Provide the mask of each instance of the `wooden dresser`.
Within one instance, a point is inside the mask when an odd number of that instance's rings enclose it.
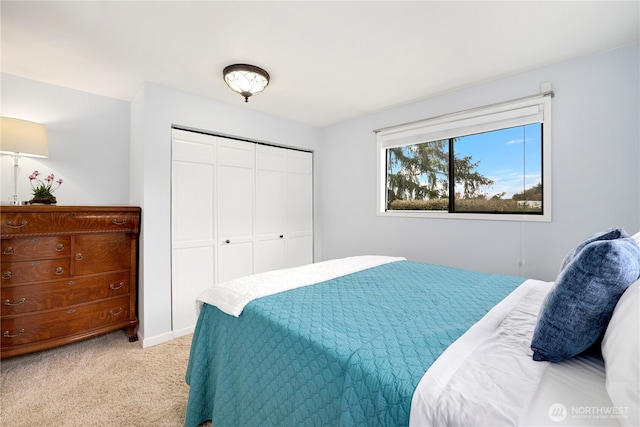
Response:
[[[4,358],[55,347],[119,329],[128,328],[129,341],[137,341],[136,301],[138,238],[141,208],[133,207],[60,206],[34,205],[30,206],[4,206],[0,208],[1,224],[1,309],[0,328],[2,332],[0,356]]]

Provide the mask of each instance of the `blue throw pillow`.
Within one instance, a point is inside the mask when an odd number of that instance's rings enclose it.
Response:
[[[568,359],[581,353],[593,345],[603,334],[611,317],[616,304],[626,288],[640,277],[640,248],[632,238],[622,237],[611,240],[593,240],[581,246],[560,273],[554,286],[543,303],[534,332],[531,345],[534,360],[557,362]]]
[[[607,230],[603,232],[598,233],[588,238],[582,242],[573,250],[566,255],[563,260],[561,264],[560,271],[564,270],[565,267],[572,261],[576,254],[582,250],[585,246],[595,241],[604,240],[612,240],[620,238],[625,238],[630,237],[626,231],[621,228],[616,227]]]

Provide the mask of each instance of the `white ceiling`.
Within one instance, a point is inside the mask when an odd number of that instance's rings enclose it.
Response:
[[[640,40],[640,1],[496,1],[415,1],[409,2],[347,1],[226,1],[100,1],[96,2],[60,1],[1,1],[1,72],[105,96],[131,101],[144,82],[155,83],[242,107],[267,113],[314,126],[323,127],[388,108]],[[244,99],[227,88],[221,74],[225,65],[248,62],[266,69],[273,79],[265,91],[244,103]]]

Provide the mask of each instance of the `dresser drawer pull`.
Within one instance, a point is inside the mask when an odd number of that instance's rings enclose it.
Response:
[[[115,316],[120,314],[125,310],[121,307],[116,311],[110,310],[109,313],[110,315]]]
[[[13,248],[12,246],[8,246],[4,248],[3,253],[3,254],[8,255],[9,255],[13,254]]]
[[[11,221],[7,221],[6,223],[7,227],[14,229],[21,228],[25,227],[27,225],[27,221],[23,221],[19,224],[21,225],[13,225]]]
[[[12,272],[10,271],[4,271],[2,275],[2,279],[11,279],[12,277]]]
[[[24,329],[20,329],[17,334],[10,334],[10,332],[8,331],[4,331],[3,336],[7,338],[11,338],[16,337],[23,334],[25,331]]]
[[[66,312],[69,314],[74,314],[76,311],[76,309],[71,309]]]
[[[122,225],[126,224],[127,220],[126,218],[121,221],[119,221],[115,218],[112,218],[112,223],[115,225]]]
[[[59,242],[56,246],[56,251],[60,251],[64,250],[64,244],[60,243]]]
[[[121,282],[117,285],[116,285],[113,283],[112,283],[109,285],[110,289],[114,290],[118,290],[124,287],[124,282]]]
[[[83,255],[81,253],[77,253],[75,256],[75,260],[77,260],[78,261],[83,259]]]
[[[63,267],[57,267],[55,271],[56,276],[57,275],[60,275],[64,273],[64,271]]]
[[[25,297],[21,297],[17,302],[13,303],[8,299],[4,300],[3,304],[7,306],[17,306],[23,304],[26,300],[26,298]]]
[[[68,280],[67,285],[72,286],[73,286],[77,283],[76,282],[72,280],[73,281],[69,281]]]

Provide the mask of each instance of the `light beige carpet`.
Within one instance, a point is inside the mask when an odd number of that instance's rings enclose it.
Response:
[[[183,426],[189,387],[184,380],[192,335],[187,335],[162,344],[144,349],[137,343],[129,343],[124,331],[118,331],[103,336],[37,353],[5,359],[0,362],[0,425],[8,427],[35,426]]]

